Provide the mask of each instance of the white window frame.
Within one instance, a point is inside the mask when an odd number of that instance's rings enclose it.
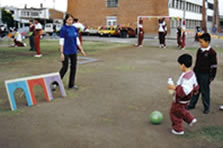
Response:
[[[115,16],[107,16],[106,19],[106,26],[110,27],[111,26],[117,26],[117,17]]]

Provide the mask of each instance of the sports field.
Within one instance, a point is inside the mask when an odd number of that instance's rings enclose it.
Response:
[[[27,108],[23,91],[19,89],[15,92],[16,100],[18,107],[17,111],[10,111],[7,94],[5,89],[4,82],[6,80],[54,72],[57,72],[61,66],[58,49],[58,41],[53,41],[41,40],[41,48],[43,57],[39,58],[33,58],[34,53],[30,51],[28,47],[22,48],[9,48],[7,41],[0,41],[0,134],[0,148],[110,148],[218,148],[223,148],[223,112],[218,109],[219,105],[223,104],[223,49],[217,49],[218,55],[218,70],[216,79],[211,85],[211,112],[207,115],[202,114],[203,106],[200,99],[195,109],[190,112],[199,120],[192,128],[185,124],[185,135],[181,136],[176,136],[171,134],[171,123],[169,117],[169,111],[172,98],[168,95],[167,86],[167,80],[170,75],[176,81],[181,73],[178,68],[177,57],[184,53],[190,53],[194,58],[196,54],[196,48],[188,48],[188,50],[180,51],[174,47],[169,47],[165,49],[149,46],[145,46],[142,48],[136,48],[129,44],[124,44],[84,41],[84,48],[88,57],[98,59],[98,61],[90,63],[78,65],[77,85],[81,88],[77,91],[67,89],[68,79],[68,73],[63,81],[67,95],[68,96],[62,99],[58,90],[53,94],[55,99],[50,102],[45,102],[41,87],[35,86],[35,94],[38,104]],[[153,110],[158,110],[163,113],[164,119],[161,125],[152,125],[149,121],[149,115]]]

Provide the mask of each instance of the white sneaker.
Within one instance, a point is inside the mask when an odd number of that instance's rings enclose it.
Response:
[[[142,45],[137,46],[140,48],[144,46]]]
[[[218,108],[221,110],[223,110],[223,105],[222,105]]]
[[[184,131],[178,132],[173,129],[172,128],[171,132],[176,135],[184,135]]]
[[[24,43],[24,47],[28,46],[26,45],[28,44]]]
[[[188,123],[190,124],[188,125],[192,127],[194,123],[195,124],[197,121],[197,119],[195,118],[190,122],[192,123]]]
[[[53,84],[51,90],[54,91],[56,90],[57,86],[57,84]]]
[[[34,56],[34,57],[38,57],[38,58],[42,57],[42,54],[37,54],[35,55]]]

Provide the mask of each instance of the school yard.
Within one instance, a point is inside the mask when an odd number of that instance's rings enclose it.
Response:
[[[62,99],[58,90],[54,93],[54,99],[50,102],[45,102],[41,87],[35,86],[35,95],[39,104],[31,107],[27,107],[25,101],[23,90],[18,89],[15,93],[18,110],[11,112],[9,106],[8,99],[4,83],[5,80],[55,72],[57,72],[61,66],[58,49],[58,41],[44,41],[41,44],[43,58],[33,58],[34,52],[28,51],[28,47],[22,48],[7,48],[7,41],[0,41],[0,144],[0,148],[111,148],[214,148],[223,148],[223,112],[218,109],[220,104],[223,104],[223,48],[217,48],[219,65],[216,79],[211,86],[211,111],[208,115],[204,115],[201,100],[199,101],[196,109],[191,111],[198,121],[192,128],[185,124],[185,136],[176,136],[171,134],[171,123],[169,117],[169,111],[172,99],[168,94],[167,87],[167,80],[170,75],[176,81],[181,72],[178,69],[177,57],[183,53],[189,53],[195,57],[196,49],[191,47],[184,51],[180,51],[174,47],[169,47],[166,49],[160,49],[154,46],[145,46],[142,48],[136,48],[131,44],[127,44],[90,41],[84,41],[84,47],[89,57],[98,59],[98,61],[86,64],[78,65],[77,84],[80,88],[78,91],[72,90],[68,90],[67,86],[68,78],[68,73],[63,81],[68,96]],[[155,110],[163,112],[164,118],[162,125],[152,125],[148,119],[150,113]]]

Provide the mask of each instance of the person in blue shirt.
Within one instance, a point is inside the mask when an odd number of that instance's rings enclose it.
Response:
[[[64,24],[60,31],[60,38],[59,42],[60,48],[60,55],[62,63],[62,67],[60,70],[60,75],[62,79],[66,73],[68,69],[69,61],[70,59],[70,72],[68,88],[73,89],[71,88],[77,89],[79,88],[75,85],[75,81],[77,62],[77,57],[78,49],[82,55],[85,56],[87,56],[86,55],[80,43],[78,32],[77,28],[76,28],[72,25],[73,23],[73,16],[69,14],[65,15]]]

